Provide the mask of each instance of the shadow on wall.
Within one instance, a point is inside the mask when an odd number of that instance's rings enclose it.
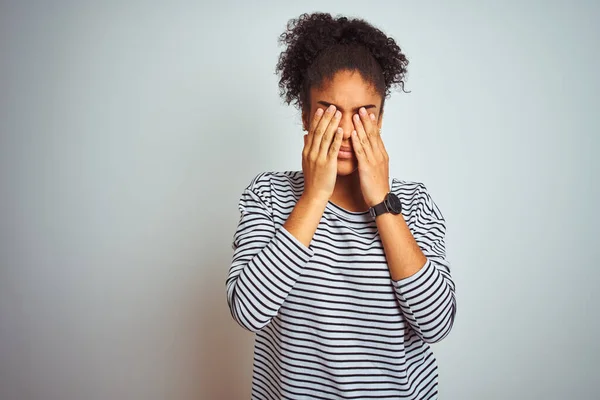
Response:
[[[254,335],[240,327],[232,318],[226,301],[225,280],[225,274],[215,274],[217,279],[205,283],[205,288],[202,292],[200,310],[200,362],[201,384],[200,391],[203,399],[250,399],[253,346]],[[224,261],[214,267],[214,271],[227,271],[230,260],[228,256]]]
[[[212,255],[212,262],[206,263],[211,267],[204,267],[204,274],[197,275],[200,279],[190,286],[195,287],[183,303],[189,311],[182,313],[180,323],[192,325],[185,327],[185,339],[180,342],[183,347],[179,353],[184,359],[176,369],[186,371],[183,377],[174,377],[180,388],[184,388],[184,392],[178,391],[178,398],[193,400],[204,399],[209,400],[250,399],[253,345],[254,335],[240,327],[232,318],[226,301],[225,280],[231,258],[231,255],[222,254],[216,257]]]
[[[185,355],[192,364],[194,373],[186,374],[191,382],[180,382],[183,386],[190,389],[185,398],[192,400],[226,400],[249,399],[251,390],[254,335],[237,324],[232,317],[227,302],[225,282],[233,256],[232,241],[239,217],[237,205],[242,190],[250,180],[244,180],[234,188],[224,185],[223,182],[239,182],[239,171],[236,167],[220,169],[216,180],[214,165],[237,166],[241,165],[252,171],[261,169],[256,163],[256,157],[266,145],[251,135],[237,135],[238,126],[259,126],[261,122],[256,113],[247,113],[235,119],[235,126],[221,126],[223,132],[231,132],[231,136],[226,134],[209,136],[204,144],[216,149],[201,160],[207,166],[201,170],[200,180],[202,193],[208,193],[206,201],[216,199],[228,199],[229,205],[220,204],[219,212],[202,214],[200,224],[202,232],[198,232],[203,247],[197,255],[198,263],[197,270],[190,274],[195,282],[186,282],[189,294],[183,303],[189,308],[186,314],[188,321],[194,321],[185,338],[188,348],[194,349],[194,356]],[[219,126],[222,122],[232,120],[229,116],[223,118],[217,113],[210,118],[217,118],[208,125]],[[228,109],[232,105],[223,105],[223,109]]]

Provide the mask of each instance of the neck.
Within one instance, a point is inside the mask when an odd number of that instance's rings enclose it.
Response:
[[[368,210],[368,207],[363,198],[358,171],[356,170],[347,176],[337,176],[334,191],[330,199],[335,204],[347,210],[356,212]]]

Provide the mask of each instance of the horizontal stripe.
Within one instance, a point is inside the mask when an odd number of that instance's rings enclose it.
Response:
[[[392,179],[390,188],[401,199],[404,219],[428,261],[414,276],[396,282],[391,278],[376,224],[368,212],[351,212],[329,202],[310,245],[306,247],[283,227],[303,191],[304,179],[301,171],[260,173],[243,191],[239,201],[240,219],[232,240],[233,256],[226,282],[227,298],[232,316],[240,325],[256,334],[252,395],[252,399],[437,399],[437,365],[429,344],[443,339],[451,331],[456,311],[455,288],[445,252],[445,220],[423,184]]]

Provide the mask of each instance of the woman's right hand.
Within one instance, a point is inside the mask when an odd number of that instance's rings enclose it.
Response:
[[[304,191],[303,196],[317,200],[328,201],[333,192],[337,175],[337,159],[343,136],[343,130],[339,125],[341,117],[340,111],[336,111],[336,107],[332,105],[325,111],[320,108],[315,112],[310,125],[308,133],[304,137],[304,147],[302,155],[302,168],[304,175]]]

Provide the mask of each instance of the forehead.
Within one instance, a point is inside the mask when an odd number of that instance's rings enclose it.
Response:
[[[330,79],[323,82],[321,86],[311,88],[311,103],[314,104],[319,101],[324,101],[346,107],[351,107],[357,104],[380,104],[382,99],[380,95],[373,84],[363,79],[362,75],[356,71],[339,71]]]

